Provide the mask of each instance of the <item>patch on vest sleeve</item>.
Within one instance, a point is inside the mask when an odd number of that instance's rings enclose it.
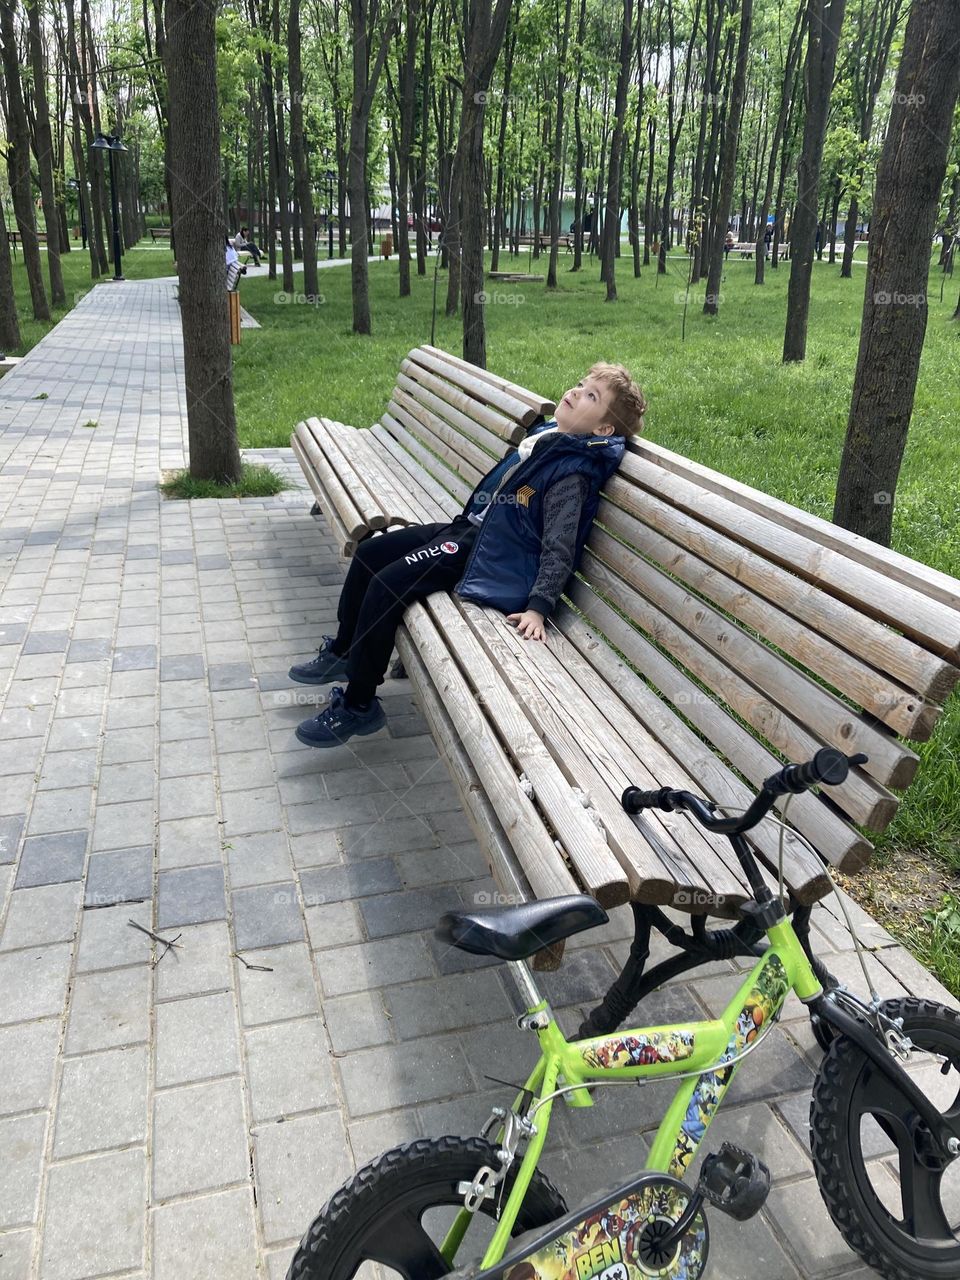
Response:
[[[529,507],[530,499],[535,495],[536,491],[529,486],[525,485],[517,490],[516,497],[517,502],[525,507]]]

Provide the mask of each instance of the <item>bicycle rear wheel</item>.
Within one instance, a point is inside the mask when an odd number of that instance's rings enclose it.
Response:
[[[433,1280],[452,1270],[438,1249],[464,1198],[457,1185],[472,1181],[483,1164],[497,1169],[496,1148],[484,1139],[446,1136],[438,1139],[421,1139],[387,1152],[363,1168],[328,1201],[304,1236],[287,1272],[287,1280],[351,1280],[366,1263],[377,1263],[407,1280]],[[546,1225],[567,1212],[564,1200],[548,1179],[537,1169],[523,1203],[513,1235]],[[472,1255],[480,1244],[479,1258],[488,1240],[478,1240],[478,1222],[471,1225],[456,1264],[464,1264],[464,1249]],[[479,1218],[494,1219],[495,1201],[485,1201],[478,1212]],[[507,1175],[504,1199],[511,1188],[516,1167]]]
[[[840,1035],[829,1048],[815,1082],[811,1107],[811,1146],[818,1182],[830,1215],[849,1245],[869,1265],[889,1280],[955,1280],[960,1274],[960,1159],[940,1161],[924,1138],[925,1129],[906,1098],[850,1039]],[[923,1087],[943,1115],[960,1118],[960,1013],[923,999],[886,1000],[881,1009],[889,1018],[903,1018],[903,1031],[918,1049],[942,1056],[943,1062],[920,1054]]]

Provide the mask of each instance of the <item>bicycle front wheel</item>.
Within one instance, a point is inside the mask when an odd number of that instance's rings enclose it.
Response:
[[[472,1181],[483,1164],[497,1169],[496,1148],[484,1139],[446,1136],[438,1139],[421,1139],[387,1152],[363,1168],[329,1200],[305,1234],[287,1272],[287,1280],[351,1280],[365,1263],[378,1263],[408,1280],[434,1280],[453,1269],[440,1253],[440,1246],[464,1201],[458,1184]],[[522,1206],[513,1235],[544,1226],[567,1212],[564,1200],[548,1179],[537,1169]],[[478,1262],[494,1230],[495,1201],[484,1201],[458,1255],[457,1264],[463,1266],[465,1248]],[[516,1165],[505,1181],[504,1201],[512,1185]]]
[[[931,1143],[924,1141],[925,1128],[906,1098],[853,1042],[841,1035],[830,1046],[815,1082],[811,1108],[811,1146],[818,1182],[830,1215],[851,1248],[870,1266],[889,1280],[955,1280],[960,1274],[960,1159],[939,1161]],[[924,999],[886,1000],[881,1009],[888,1018],[903,1018],[903,1031],[919,1052],[908,1069],[921,1071],[917,1081],[945,1117],[960,1118],[960,1013]]]

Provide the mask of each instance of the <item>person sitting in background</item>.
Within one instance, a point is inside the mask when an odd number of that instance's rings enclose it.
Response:
[[[233,241],[233,247],[239,252],[245,251],[250,253],[254,260],[254,265],[259,266],[262,254],[258,247],[249,239],[249,227],[243,226]]]

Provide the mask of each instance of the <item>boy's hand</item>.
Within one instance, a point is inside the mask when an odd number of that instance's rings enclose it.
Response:
[[[507,621],[515,624],[519,634],[526,639],[545,640],[545,619],[543,615],[536,611],[528,609],[520,613],[508,614]]]

